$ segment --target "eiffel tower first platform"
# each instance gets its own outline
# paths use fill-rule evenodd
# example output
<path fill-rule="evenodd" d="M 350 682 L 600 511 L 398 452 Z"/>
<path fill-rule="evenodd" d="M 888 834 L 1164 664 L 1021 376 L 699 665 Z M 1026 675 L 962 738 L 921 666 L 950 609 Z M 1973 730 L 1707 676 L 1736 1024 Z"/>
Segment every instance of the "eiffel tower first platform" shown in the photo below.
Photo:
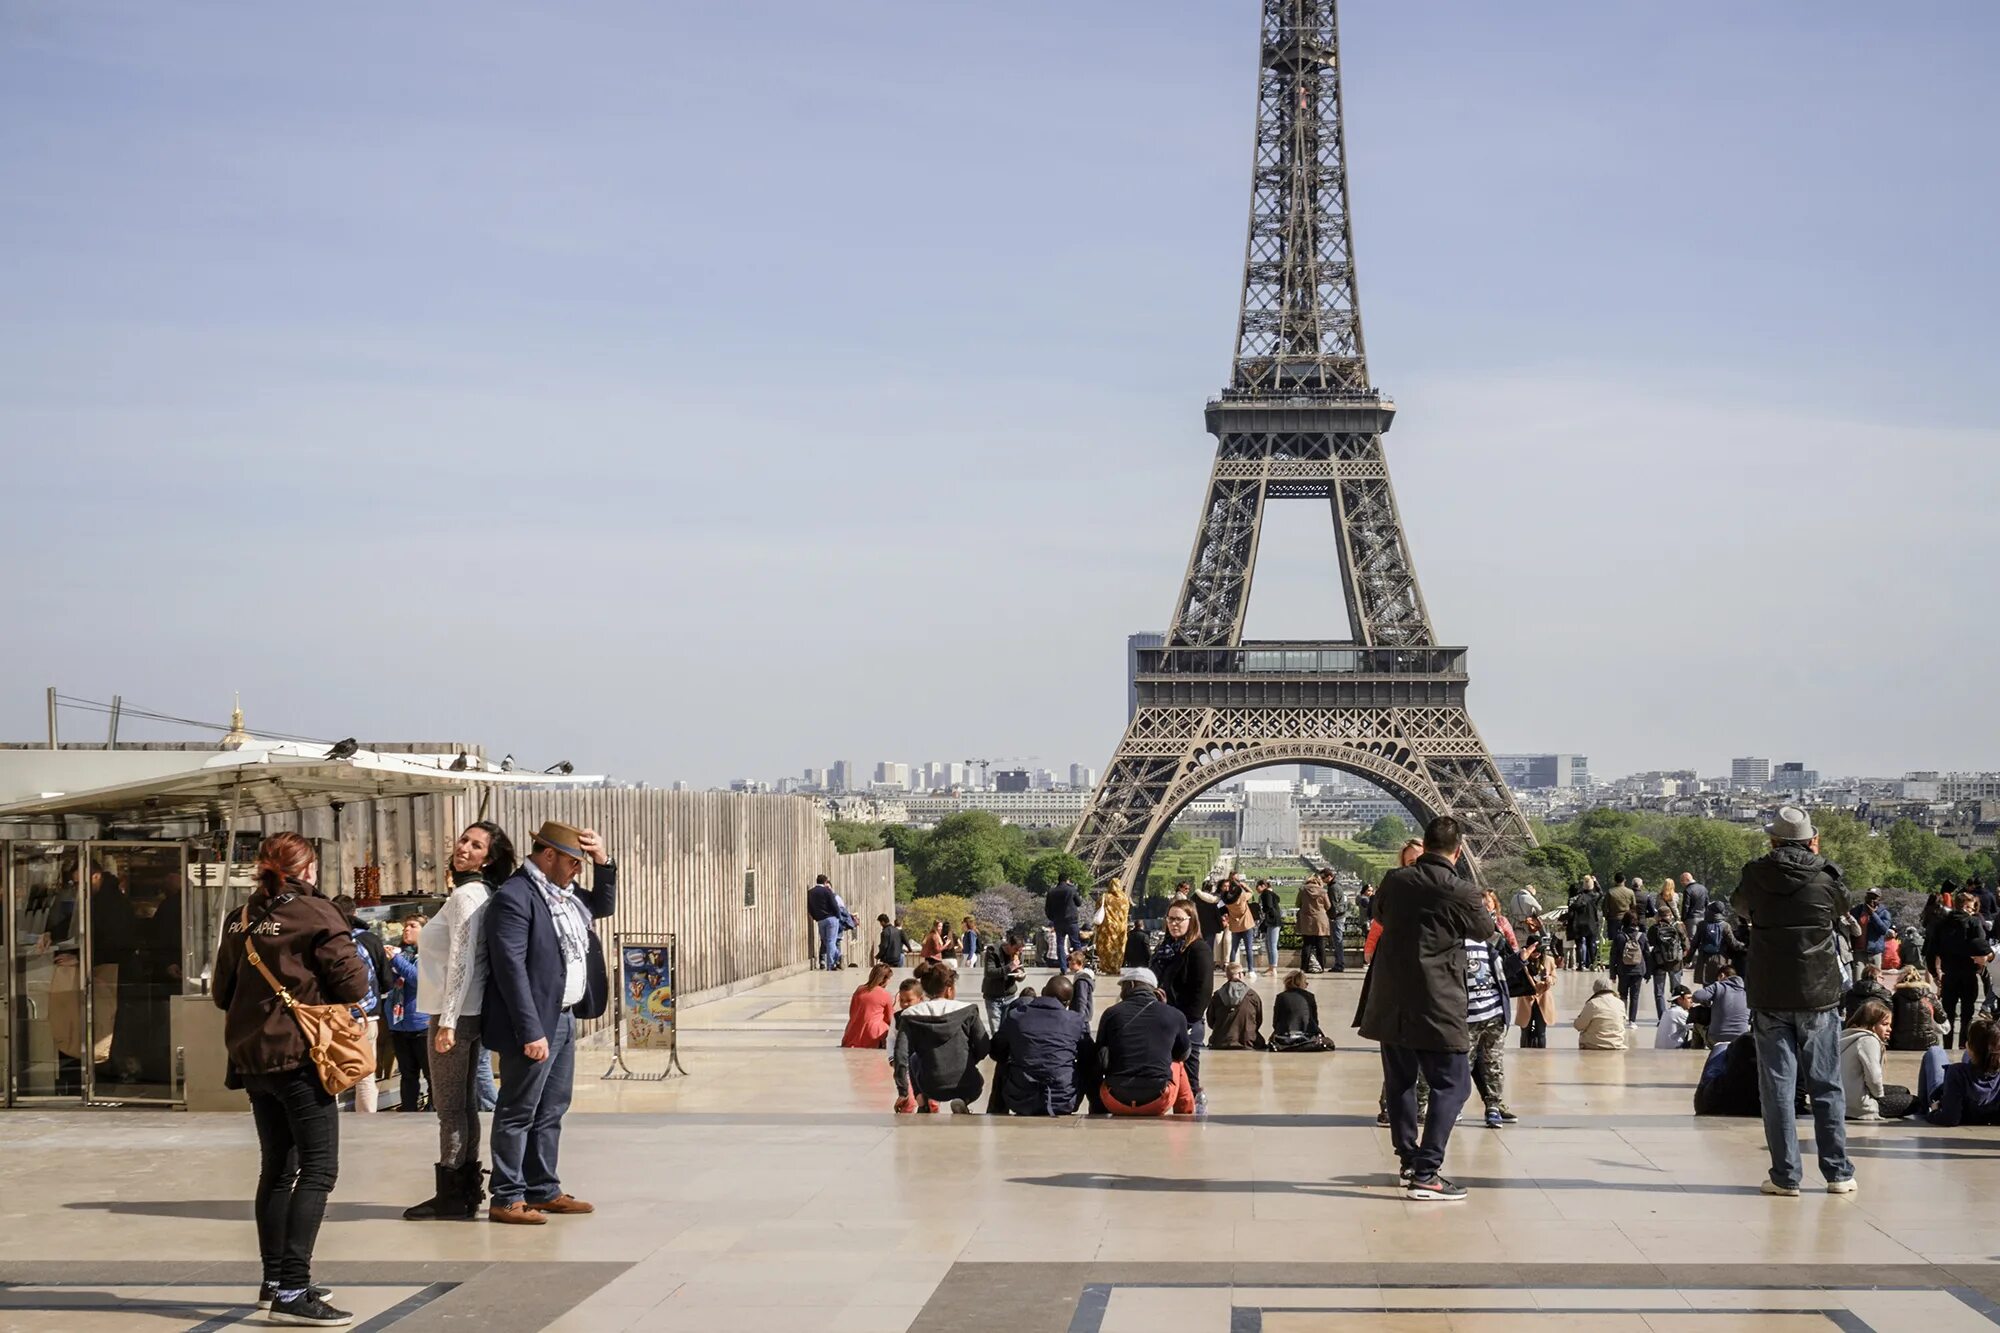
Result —
<path fill-rule="evenodd" d="M 1333 766 L 1384 787 L 1422 819 L 1449 812 L 1461 821 L 1474 861 L 1525 850 L 1533 839 L 1466 708 L 1467 652 L 1437 643 L 1414 569 L 1382 449 L 1396 406 L 1369 383 L 1356 285 L 1346 170 L 1336 0 L 1264 0 L 1249 239 L 1233 371 L 1229 387 L 1206 407 L 1206 425 L 1218 445 L 1188 567 L 1164 647 L 1138 652 L 1135 714 L 1070 845 L 1100 881 L 1117 874 L 1131 885 L 1176 814 L 1202 791 L 1248 770 L 1282 762 Z M 1265 508 L 1278 499 L 1329 502 L 1353 642 L 1249 641 L 1242 632 Z"/>

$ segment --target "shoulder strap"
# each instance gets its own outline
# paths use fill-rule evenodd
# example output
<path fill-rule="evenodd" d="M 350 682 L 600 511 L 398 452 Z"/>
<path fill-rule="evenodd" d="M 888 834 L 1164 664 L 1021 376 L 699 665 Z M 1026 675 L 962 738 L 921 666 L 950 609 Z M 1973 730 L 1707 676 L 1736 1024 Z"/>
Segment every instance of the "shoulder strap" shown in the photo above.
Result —
<path fill-rule="evenodd" d="M 287 1009 L 295 1007 L 295 1001 L 289 990 L 282 985 L 266 966 L 255 949 L 252 932 L 249 923 L 248 902 L 241 909 L 239 919 L 245 944 L 246 958 L 260 974 Z"/>

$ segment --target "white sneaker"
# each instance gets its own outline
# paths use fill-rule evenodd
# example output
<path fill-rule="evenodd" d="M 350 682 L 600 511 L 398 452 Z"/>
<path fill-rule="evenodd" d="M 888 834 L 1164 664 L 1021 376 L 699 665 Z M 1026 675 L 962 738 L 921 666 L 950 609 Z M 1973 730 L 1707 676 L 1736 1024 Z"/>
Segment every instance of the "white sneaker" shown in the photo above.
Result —
<path fill-rule="evenodd" d="M 1797 1186 L 1782 1186 L 1766 1177 L 1761 1186 L 1761 1194 L 1780 1197 L 1799 1197 L 1800 1191 Z"/>
<path fill-rule="evenodd" d="M 1826 1189 L 1829 1194 L 1844 1195 L 1850 1195 L 1856 1193 L 1859 1185 L 1853 1176 L 1842 1180 L 1828 1182 Z"/>

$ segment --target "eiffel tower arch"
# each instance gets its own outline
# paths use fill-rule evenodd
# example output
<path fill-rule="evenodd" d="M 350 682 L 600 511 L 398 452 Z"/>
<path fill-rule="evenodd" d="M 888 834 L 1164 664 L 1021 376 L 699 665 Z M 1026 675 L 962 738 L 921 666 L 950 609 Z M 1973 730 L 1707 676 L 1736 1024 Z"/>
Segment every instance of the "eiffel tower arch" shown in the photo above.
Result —
<path fill-rule="evenodd" d="M 1070 845 L 1100 881 L 1119 874 L 1131 884 L 1179 811 L 1200 792 L 1240 773 L 1278 762 L 1334 766 L 1384 787 L 1421 819 L 1448 813 L 1461 820 L 1473 861 L 1524 850 L 1533 839 L 1466 708 L 1467 649 L 1438 644 L 1409 553 L 1382 446 L 1397 406 L 1370 383 L 1361 324 L 1348 199 L 1336 0 L 1263 0 L 1251 214 L 1231 382 L 1205 411 L 1216 452 L 1192 550 L 1164 647 L 1139 651 L 1136 711 Z M 1242 634 L 1266 507 L 1279 501 L 1320 501 L 1329 506 L 1352 639 L 1340 641 L 1244 641 Z"/>

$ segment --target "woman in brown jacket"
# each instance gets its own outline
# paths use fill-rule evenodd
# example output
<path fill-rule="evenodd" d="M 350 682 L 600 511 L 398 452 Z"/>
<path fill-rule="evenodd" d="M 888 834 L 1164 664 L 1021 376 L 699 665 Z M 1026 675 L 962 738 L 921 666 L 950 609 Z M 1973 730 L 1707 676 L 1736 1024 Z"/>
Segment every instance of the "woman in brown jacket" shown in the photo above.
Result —
<path fill-rule="evenodd" d="M 1297 894 L 1296 930 L 1301 942 L 1301 967 L 1308 974 L 1327 970 L 1326 956 L 1327 940 L 1332 930 L 1330 913 L 1331 899 L 1327 885 L 1319 875 L 1308 878 Z"/>
<path fill-rule="evenodd" d="M 213 999 L 224 1012 L 230 1085 L 247 1089 L 259 1138 L 261 1161 L 254 1206 L 263 1271 L 259 1301 L 272 1323 L 324 1327 L 346 1326 L 353 1316 L 326 1304 L 326 1290 L 312 1286 L 310 1271 L 314 1246 L 338 1168 L 337 1102 L 322 1085 L 299 1026 L 264 976 L 246 959 L 245 932 L 250 932 L 263 967 L 301 1004 L 351 1003 L 363 1000 L 370 984 L 362 957 L 341 915 L 314 891 L 317 869 L 313 846 L 297 833 L 283 832 L 263 840 L 256 868 L 258 888 L 244 909 L 228 917 L 213 969 Z"/>

